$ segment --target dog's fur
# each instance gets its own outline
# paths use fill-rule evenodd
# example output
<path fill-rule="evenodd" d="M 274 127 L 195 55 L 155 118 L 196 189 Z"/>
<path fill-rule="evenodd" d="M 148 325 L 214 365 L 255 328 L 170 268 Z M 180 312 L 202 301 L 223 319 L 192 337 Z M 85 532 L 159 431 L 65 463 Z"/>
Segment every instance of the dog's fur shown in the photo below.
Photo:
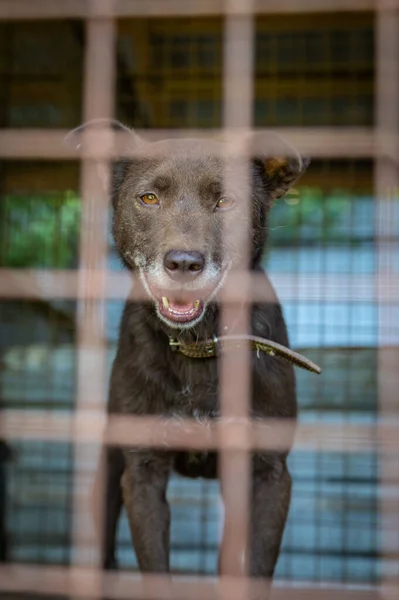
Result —
<path fill-rule="evenodd" d="M 252 242 L 249 263 L 250 270 L 264 276 L 265 302 L 251 305 L 251 333 L 288 346 L 287 333 L 281 307 L 266 276 L 260 266 L 268 229 L 268 212 L 273 200 L 283 196 L 308 165 L 287 143 L 272 135 L 252 137 L 250 218 L 245 218 L 245 193 L 233 185 L 234 175 L 244 159 L 235 153 L 229 168 L 223 161 L 224 145 L 214 142 L 210 144 L 195 140 L 177 140 L 144 144 L 131 132 L 131 147 L 124 158 L 114 163 L 111 195 L 114 212 L 113 233 L 117 249 L 127 268 L 140 274 L 142 283 L 148 294 L 148 302 L 127 301 L 121 322 L 118 349 L 112 372 L 109 401 L 109 413 L 193 417 L 204 422 L 219 415 L 218 363 L 216 359 L 191 359 L 171 350 L 167 336 L 173 335 L 190 342 L 206 339 L 221 333 L 218 299 L 218 292 L 227 274 L 239 263 L 241 254 L 240 236 L 228 236 L 224 233 L 240 219 Z M 140 570 L 144 572 L 169 572 L 169 531 L 170 515 L 165 493 L 172 469 L 188 477 L 218 477 L 217 456 L 213 453 L 196 453 L 194 461 L 191 453 L 147 448 L 107 449 L 107 485 L 104 548 L 104 568 L 115 568 L 115 533 L 122 502 L 126 508 Z M 290 502 L 291 481 L 286 462 L 287 452 L 257 452 L 252 455 L 252 488 L 248 555 L 249 573 L 253 576 L 271 578 L 275 567 Z M 251 357 L 252 417 L 295 418 L 297 413 L 293 366 L 279 358 L 253 353 Z M 191 281 L 175 283 L 164 266 L 164 256 L 171 248 L 202 253 L 205 260 L 204 270 Z M 160 299 L 164 296 L 184 293 L 191 299 L 198 297 L 203 303 L 203 309 L 193 323 L 172 323 L 162 314 Z M 235 203 L 231 210 L 214 211 L 220 196 L 232 198 Z M 149 192 L 156 193 L 160 203 L 155 206 L 143 205 L 140 196 Z"/>

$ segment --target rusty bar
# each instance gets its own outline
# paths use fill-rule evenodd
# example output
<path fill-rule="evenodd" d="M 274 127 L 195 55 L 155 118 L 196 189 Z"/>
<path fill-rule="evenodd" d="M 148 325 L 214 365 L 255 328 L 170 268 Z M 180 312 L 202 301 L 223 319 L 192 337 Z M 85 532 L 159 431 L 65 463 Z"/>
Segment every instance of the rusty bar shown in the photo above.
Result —
<path fill-rule="evenodd" d="M 70 130 L 7 129 L 0 129 L 0 157 L 6 159 L 76 160 L 82 157 L 87 158 L 106 159 L 117 155 L 126 144 L 127 134 L 111 132 L 106 128 L 93 133 L 91 148 L 84 147 L 77 149 L 63 143 Z M 372 128 L 340 128 L 336 130 L 328 127 L 312 128 L 289 128 L 282 127 L 272 129 L 294 144 L 298 150 L 315 158 L 371 158 L 375 156 L 386 155 L 397 161 L 398 159 L 397 149 L 389 132 L 377 137 Z M 206 130 L 184 129 L 162 130 L 137 130 L 137 134 L 149 141 L 153 141 L 185 137 L 208 139 L 229 140 L 237 136 L 236 128 L 227 127 L 223 130 Z M 256 132 L 260 133 L 265 130 L 257 127 Z"/>
<path fill-rule="evenodd" d="M 92 17 L 96 15 L 111 16 L 115 18 L 141 16 L 141 17 L 222 15 L 234 11 L 243 14 L 248 14 L 251 10 L 259 14 L 303 13 L 310 12 L 354 11 L 362 12 L 374 10 L 377 6 L 379 0 L 313 0 L 254 0 L 252 7 L 243 2 L 237 7 L 230 8 L 229 3 L 222 0 L 116 0 L 112 11 L 105 8 L 95 10 L 88 0 L 27 0 L 0 0 L 0 20 L 43 19 L 82 18 Z M 397 0 L 385 0 L 385 5 L 397 5 Z"/>
<path fill-rule="evenodd" d="M 188 448 L 214 450 L 220 447 L 232 450 L 285 450 L 292 437 L 295 426 L 295 422 L 272 419 L 255 420 L 245 419 L 219 419 L 206 427 L 192 419 L 177 420 L 173 418 L 114 416 L 106 417 L 102 410 L 83 411 L 79 414 L 66 414 L 61 412 L 33 411 L 22 413 L 17 410 L 5 409 L 0 416 L 0 434 L 3 439 L 12 440 L 37 440 L 86 444 L 94 444 L 102 440 L 104 444 L 120 446 L 132 444 L 140 446 L 153 446 L 159 448 Z M 302 450 L 316 449 L 342 452 L 343 448 L 349 452 L 368 452 L 372 450 L 397 453 L 399 449 L 399 439 L 397 435 L 399 420 L 395 418 L 382 418 L 373 424 L 353 425 L 349 423 L 328 424 L 324 423 L 301 423 L 296 427 L 295 448 Z M 392 475 L 391 480 L 397 481 L 397 473 Z"/>
<path fill-rule="evenodd" d="M 144 586 L 142 580 L 137 574 L 119 573 L 106 573 L 102 575 L 105 595 L 116 600 L 129 600 L 133 599 L 148 600 L 165 597 L 165 589 L 169 588 L 171 593 L 169 597 L 175 600 L 204 600 L 218 600 L 224 596 L 232 599 L 237 597 L 237 590 L 244 592 L 244 585 L 249 589 L 257 590 L 259 583 L 222 575 L 218 581 L 211 577 L 181 577 L 170 582 L 168 577 L 161 575 L 148 576 L 149 585 Z M 9 593 L 29 593 L 59 595 L 63 596 L 67 589 L 70 597 L 83 598 L 95 598 L 97 593 L 97 581 L 101 574 L 98 570 L 72 567 L 46 566 L 39 565 L 23 566 L 15 563 L 0 567 L 0 588 Z M 381 596 L 378 586 L 322 585 L 316 586 L 304 583 L 294 587 L 291 582 L 287 585 L 283 582 L 273 591 L 271 600 L 379 600 Z"/>
<path fill-rule="evenodd" d="M 75 411 L 77 419 L 88 408 L 95 406 L 105 411 L 107 388 L 105 310 L 105 271 L 108 249 L 107 241 L 108 233 L 108 164 L 105 159 L 97 161 L 83 159 L 81 167 L 82 210 L 80 240 L 80 258 L 78 275 L 79 297 L 77 316 L 77 335 L 78 347 L 77 370 L 77 393 Z M 98 118 L 112 118 L 114 113 L 114 90 L 116 51 L 116 24 L 108 15 L 112 14 L 113 0 L 92 0 L 89 6 L 94 18 L 86 20 L 86 38 L 84 72 L 83 112 L 85 121 Z M 88 520 L 87 508 L 93 504 L 93 497 L 88 498 L 84 492 L 85 484 L 84 464 L 97 453 L 100 439 L 97 444 L 90 446 L 79 445 L 74 447 L 74 486 L 72 563 L 76 565 L 84 564 L 86 550 L 82 524 Z M 92 565 L 101 565 L 100 540 L 103 532 L 92 532 L 93 552 L 89 559 Z M 99 511 L 103 510 L 102 465 L 100 465 L 98 478 L 100 491 L 95 500 Z M 93 151 L 97 143 L 90 137 L 84 135 L 83 146 Z M 103 277 L 93 280 L 93 275 L 99 269 Z M 101 596 L 101 580 L 97 579 L 98 591 L 97 596 Z M 91 290 L 94 286 L 99 293 L 95 299 Z M 103 170 L 103 177 L 99 178 L 99 169 Z"/>
<path fill-rule="evenodd" d="M 0 298 L 37 300 L 56 299 L 81 299 L 85 294 L 92 299 L 100 299 L 104 296 L 109 300 L 125 299 L 129 296 L 133 300 L 148 299 L 147 293 L 139 286 L 137 277 L 133 274 L 97 269 L 93 270 L 90 275 L 91 286 L 85 292 L 79 285 L 79 276 L 76 271 L 66 270 L 48 270 L 12 269 L 2 268 L 0 272 Z M 399 303 L 399 274 L 378 273 L 377 275 L 361 274 L 356 275 L 330 273 L 326 274 L 303 274 L 298 278 L 296 273 L 275 273 L 271 278 L 275 286 L 279 291 L 279 297 L 284 301 L 296 301 L 319 302 L 325 300 L 326 295 L 331 302 L 373 302 L 375 298 L 375 287 L 378 283 L 380 304 Z M 225 282 L 226 292 L 225 302 L 230 303 L 264 301 L 271 298 L 264 286 L 264 278 L 256 274 L 236 272 Z M 252 292 L 248 298 L 248 286 Z M 105 278 L 105 290 L 102 284 Z M 391 345 L 396 342 L 391 339 Z"/>
<path fill-rule="evenodd" d="M 388 280 L 393 280 L 396 268 L 398 247 L 398 232 L 395 228 L 395 221 L 399 215 L 399 175 L 398 164 L 388 158 L 379 156 L 375 162 L 376 239 L 377 266 L 376 273 L 376 297 L 378 309 L 378 398 L 379 414 L 384 419 L 396 418 L 397 413 L 399 348 L 392 345 L 395 316 L 394 303 L 398 310 L 399 304 L 392 294 L 390 304 L 383 301 L 385 295 L 381 283 L 381 276 Z M 376 16 L 376 107 L 375 120 L 377 131 L 377 140 L 389 136 L 397 156 L 399 148 L 399 17 L 398 6 L 395 2 L 396 10 L 384 11 L 379 11 Z M 399 553 L 399 520 L 398 495 L 396 494 L 396 509 L 392 511 L 392 501 L 382 492 L 379 496 L 379 505 L 383 563 L 382 564 L 382 579 L 384 598 L 393 599 L 399 596 L 398 558 Z M 380 484 L 382 488 L 397 476 L 397 458 L 393 461 L 383 449 L 380 455 Z M 381 1 L 381 6 L 387 7 L 389 3 Z M 392 244 L 392 240 L 396 240 L 396 248 Z"/>
<path fill-rule="evenodd" d="M 229 13 L 224 21 L 223 60 L 223 126 L 237 131 L 237 139 L 231 142 L 231 149 L 240 151 L 242 147 L 241 139 L 250 129 L 252 122 L 254 21 L 252 10 L 252 0 L 243 3 L 239 0 L 231 0 L 226 3 Z M 219 469 L 225 516 L 219 562 L 219 574 L 224 575 L 247 575 L 251 508 L 250 503 L 251 468 L 250 455 L 245 449 L 233 451 L 224 448 L 225 433 L 220 431 Z M 220 389 L 219 394 L 222 419 L 246 419 L 250 409 L 250 354 L 249 345 L 243 345 L 239 350 L 221 355 L 219 362 Z M 249 267 L 249 230 L 246 225 L 250 214 L 249 200 L 251 196 L 249 163 L 246 159 L 239 165 L 230 163 L 229 153 L 226 157 L 225 177 L 232 189 L 239 189 L 242 198 L 247 199 L 240 219 L 236 219 L 231 227 L 224 229 L 224 245 L 233 248 L 233 241 L 240 250 L 239 265 L 235 265 L 245 272 Z M 229 296 L 226 286 L 221 292 L 221 335 L 250 333 L 249 306 L 247 302 L 240 304 L 225 301 Z M 234 590 L 223 591 L 222 598 L 226 600 L 244 600 L 250 596 L 244 579 L 242 585 Z M 249 285 L 242 288 L 244 298 L 250 295 Z M 243 444 L 248 444 L 247 431 L 241 432 Z M 240 8 L 245 5 L 248 15 L 240 14 Z"/>

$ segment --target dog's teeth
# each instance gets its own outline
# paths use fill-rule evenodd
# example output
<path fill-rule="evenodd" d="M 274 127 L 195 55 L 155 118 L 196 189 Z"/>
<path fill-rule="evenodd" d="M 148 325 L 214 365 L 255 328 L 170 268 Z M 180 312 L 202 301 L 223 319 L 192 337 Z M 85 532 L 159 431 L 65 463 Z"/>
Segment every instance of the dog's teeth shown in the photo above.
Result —
<path fill-rule="evenodd" d="M 166 297 L 162 297 L 162 301 L 163 305 L 164 308 L 168 308 L 169 307 L 169 303 L 167 298 Z"/>
<path fill-rule="evenodd" d="M 193 306 L 196 310 L 198 308 L 200 304 L 200 300 L 196 300 L 197 301 L 194 301 Z"/>

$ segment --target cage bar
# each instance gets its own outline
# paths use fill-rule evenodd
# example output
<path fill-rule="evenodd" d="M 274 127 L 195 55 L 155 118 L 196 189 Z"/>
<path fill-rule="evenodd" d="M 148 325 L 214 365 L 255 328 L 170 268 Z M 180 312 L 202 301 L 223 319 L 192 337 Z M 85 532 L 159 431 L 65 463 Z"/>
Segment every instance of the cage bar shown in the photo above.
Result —
<path fill-rule="evenodd" d="M 272 128 L 275 132 L 290 140 L 300 151 L 315 158 L 372 158 L 385 153 L 395 158 L 395 145 L 392 149 L 381 137 L 377 141 L 374 129 L 360 128 L 354 127 L 349 129 L 315 128 L 302 128 Z M 45 160 L 73 160 L 82 155 L 90 158 L 90 152 L 89 148 L 75 149 L 67 146 L 64 142 L 69 130 L 42 130 L 23 129 L 19 130 L 1 129 L 0 134 L 1 157 L 9 159 L 18 159 L 39 158 Z M 155 141 L 164 139 L 186 137 L 196 137 L 204 139 L 230 139 L 238 135 L 235 128 L 227 127 L 223 130 L 215 131 L 183 129 L 171 130 L 136 130 L 139 136 L 150 141 Z M 91 153 L 94 158 L 109 158 L 116 155 L 126 139 L 126 134 L 106 131 L 104 136 L 99 129 L 98 133 L 93 133 L 93 144 Z M 263 128 L 256 128 L 256 132 L 261 133 Z M 115 140 L 114 147 L 108 143 Z M 250 133 L 251 127 L 246 130 Z M 389 140 L 389 135 L 385 133 Z"/>
<path fill-rule="evenodd" d="M 377 235 L 377 269 L 376 290 L 378 310 L 378 396 L 379 413 L 383 418 L 389 418 L 394 415 L 398 400 L 397 379 L 397 366 L 399 362 L 399 351 L 392 335 L 392 328 L 395 322 L 395 312 L 391 304 L 384 304 L 381 300 L 383 294 L 379 277 L 382 274 L 388 278 L 394 277 L 395 269 L 393 257 L 395 238 L 398 233 L 395 227 L 395 211 L 399 202 L 399 170 L 397 161 L 384 157 L 377 157 L 375 167 L 375 184 Z M 377 134 L 382 137 L 390 134 L 396 147 L 399 139 L 399 11 L 392 6 L 392 11 L 378 12 L 376 19 L 376 54 L 377 70 L 376 93 L 376 122 Z M 399 544 L 399 517 L 398 502 L 394 503 L 397 508 L 392 510 L 392 501 L 384 494 L 380 494 L 379 505 L 381 522 L 380 526 L 383 555 L 385 559 L 382 575 L 382 584 L 385 597 L 391 599 L 397 596 L 399 588 L 398 568 Z M 397 471 L 385 452 L 380 452 L 380 485 L 391 487 L 393 482 L 397 482 Z"/>
<path fill-rule="evenodd" d="M 114 7 L 110 10 L 106 5 L 99 10 L 93 11 L 93 5 L 86 0 L 69 0 L 67 4 L 61 0 L 37 0 L 33 3 L 28 0 L 1 0 L 0 7 L 0 19 L 32 19 L 55 18 L 86 18 L 103 15 L 110 16 L 111 12 L 114 17 L 139 16 L 185 16 L 216 15 L 232 13 L 249 14 L 252 10 L 258 14 L 294 13 L 341 11 L 369 11 L 378 8 L 382 10 L 397 6 L 397 0 L 325 0 L 321 2 L 317 0 L 255 0 L 252 6 L 247 7 L 246 3 L 237 3 L 231 4 L 222 0 L 195 0 L 189 3 L 182 0 L 148 0 L 144 2 L 140 0 L 117 0 Z"/>
<path fill-rule="evenodd" d="M 162 598 L 167 587 L 170 591 L 173 600 L 183 600 L 188 597 L 193 600 L 200 600 L 205 596 L 210 599 L 224 597 L 234 598 L 238 592 L 243 592 L 246 584 L 247 589 L 259 589 L 253 580 L 243 581 L 243 578 L 221 576 L 217 582 L 212 578 L 202 578 L 188 577 L 170 582 L 168 577 L 157 575 L 151 576 L 151 587 L 146 587 L 137 576 L 125 574 L 108 574 L 102 574 L 104 592 L 116 600 L 136 598 L 151 600 L 155 597 Z M 6 567 L 0 567 L 0 578 L 4 590 L 8 592 L 31 592 L 33 588 L 39 593 L 63 595 L 67 589 L 71 597 L 90 598 L 97 598 L 98 589 L 97 582 L 100 575 L 99 570 L 83 568 L 51 567 L 10 565 Z M 323 600 L 380 600 L 379 590 L 372 586 L 347 587 L 341 586 L 330 586 L 322 587 L 305 585 L 295 589 L 288 586 L 277 587 L 273 592 L 272 600 L 317 600 L 322 596 Z"/>
<path fill-rule="evenodd" d="M 331 273 L 318 275 L 308 274 L 301 275 L 300 282 L 295 283 L 296 273 L 273 274 L 273 281 L 278 289 L 280 298 L 284 301 L 302 300 L 320 302 L 328 295 L 330 301 L 361 302 L 369 302 L 375 300 L 375 286 L 377 282 L 379 293 L 379 303 L 384 304 L 391 302 L 397 303 L 399 295 L 399 279 L 397 274 L 379 273 L 375 275 L 365 274 L 352 275 Z M 0 269 L 0 294 L 2 298 L 38 300 L 48 298 L 80 299 L 83 295 L 76 272 L 68 270 L 52 270 Z M 91 272 L 91 286 L 85 293 L 92 299 L 125 299 L 128 293 L 131 300 L 146 299 L 144 292 L 137 287 L 137 278 L 129 274 L 96 269 Z M 261 301 L 267 299 L 261 280 L 256 274 L 249 275 L 245 272 L 235 272 L 226 283 L 226 303 Z"/>
<path fill-rule="evenodd" d="M 105 418 L 103 411 L 97 410 L 82 412 L 78 417 L 59 414 L 49 415 L 44 411 L 36 410 L 32 413 L 8 409 L 3 411 L 0 421 L 0 433 L 2 438 L 6 440 L 20 439 L 24 440 L 67 441 L 74 443 L 92 444 L 99 440 L 104 444 L 119 446 L 134 444 L 140 446 L 168 447 L 182 449 L 188 446 L 194 450 L 224 448 L 228 450 L 284 450 L 290 446 L 292 437 L 295 431 L 295 447 L 300 450 L 312 450 L 316 448 L 322 451 L 340 452 L 344 441 L 348 452 L 367 452 L 373 449 L 392 454 L 398 452 L 399 442 L 396 434 L 399 424 L 397 418 L 381 418 L 374 424 L 311 424 L 283 422 L 273 419 L 263 419 L 259 422 L 247 419 L 222 419 L 206 427 L 191 419 L 176 420 L 172 418 L 164 419 L 149 417 L 110 416 Z"/>
<path fill-rule="evenodd" d="M 82 209 L 78 282 L 81 293 L 77 312 L 78 356 L 77 391 L 75 411 L 78 417 L 86 410 L 95 406 L 105 411 L 107 391 L 104 288 L 105 284 L 104 271 L 107 253 L 108 205 L 107 191 L 109 186 L 107 162 L 101 160 L 96 164 L 90 160 L 83 160 L 81 167 Z M 110 18 L 91 18 L 86 20 L 86 52 L 85 56 L 83 112 L 85 122 L 98 118 L 111 118 L 114 112 L 115 46 L 115 22 Z M 80 445 L 75 447 L 73 547 L 73 562 L 78 565 L 84 562 L 85 541 L 82 537 L 84 529 L 83 525 L 87 519 L 87 497 L 82 491 L 85 484 L 85 474 L 82 467 L 88 459 L 93 457 L 93 448 Z M 107 15 L 112 6 L 112 0 L 89 3 L 93 10 L 101 8 L 99 16 L 103 17 L 103 10 Z M 93 285 L 92 273 L 101 268 L 102 276 L 94 285 L 99 285 L 100 298 L 93 298 L 90 291 Z M 99 495 L 96 499 L 103 511 L 102 493 L 103 465 L 100 463 L 98 476 L 99 486 Z M 93 557 L 94 565 L 101 565 L 101 557 L 99 552 Z M 98 175 L 98 168 L 103 169 L 105 174 L 101 179 Z M 96 531 L 97 539 L 102 539 L 102 531 Z M 105 190 L 101 187 L 105 179 Z M 88 142 L 83 138 L 83 145 Z M 89 144 L 94 142 L 89 138 Z"/>
<path fill-rule="evenodd" d="M 248 561 L 250 522 L 250 513 L 251 457 L 246 451 L 234 452 L 221 450 L 219 457 L 220 480 L 225 510 L 224 515 L 223 535 L 220 552 L 219 566 L 221 575 L 247 575 L 249 567 Z M 243 133 L 250 128 L 252 120 L 253 28 L 253 16 L 238 15 L 234 12 L 242 3 L 232 0 L 228 3 L 232 13 L 228 15 L 224 24 L 223 81 L 224 94 L 223 101 L 223 116 L 225 128 L 234 128 Z M 223 354 L 219 357 L 220 387 L 220 410 L 222 418 L 246 418 L 250 408 L 250 362 L 249 347 L 246 343 L 238 352 Z M 249 262 L 249 235 L 244 224 L 249 214 L 249 163 L 245 163 L 233 173 L 227 155 L 225 178 L 232 177 L 231 187 L 241 189 L 244 197 L 248 200 L 244 209 L 243 220 L 238 222 L 230 229 L 225 228 L 224 235 L 228 245 L 233 239 L 240 239 L 243 250 L 240 259 L 240 267 L 245 271 Z M 222 334 L 235 333 L 246 334 L 249 330 L 249 305 L 229 304 L 224 302 L 225 295 L 222 291 L 221 298 L 222 303 L 221 326 Z M 245 584 L 243 588 L 228 593 L 223 592 L 223 599 L 243 599 L 249 596 Z M 247 298 L 250 291 L 246 285 L 242 290 Z M 246 6 L 251 9 L 251 1 Z M 221 431 L 221 443 L 224 437 Z M 237 480 L 240 484 L 237 488 Z"/>

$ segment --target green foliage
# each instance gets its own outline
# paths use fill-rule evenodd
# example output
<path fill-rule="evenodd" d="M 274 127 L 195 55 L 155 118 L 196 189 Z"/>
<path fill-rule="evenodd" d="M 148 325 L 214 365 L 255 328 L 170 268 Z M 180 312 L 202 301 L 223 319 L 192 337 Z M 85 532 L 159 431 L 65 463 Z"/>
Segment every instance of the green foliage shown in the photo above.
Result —
<path fill-rule="evenodd" d="M 22 268 L 71 268 L 77 265 L 81 207 L 80 198 L 73 192 L 69 191 L 64 193 L 32 194 L 10 194 L 2 197 L 2 214 L 0 252 L 0 264 L 5 267 Z"/>
<path fill-rule="evenodd" d="M 347 190 L 334 190 L 325 196 L 320 188 L 304 186 L 290 192 L 283 200 L 276 202 L 272 210 L 270 225 L 270 234 L 273 245 L 288 245 L 307 244 L 327 242 L 355 241 L 357 236 L 353 226 L 353 216 L 356 200 Z"/>
<path fill-rule="evenodd" d="M 81 201 L 74 191 L 62 193 L 20 194 L 8 194 L 1 199 L 0 248 L 0 266 L 20 268 L 72 268 L 77 266 L 81 209 Z M 357 222 L 361 220 L 356 217 L 356 210 L 362 215 L 365 207 L 364 199 L 357 199 L 346 190 L 337 190 L 324 195 L 321 189 L 316 187 L 301 187 L 292 191 L 282 200 L 276 202 L 271 213 L 270 232 L 272 246 L 290 246 L 318 244 L 325 242 L 345 242 L 356 243 L 357 239 L 365 240 L 365 232 L 358 232 L 355 227 Z M 372 224 L 372 215 L 370 211 L 370 227 Z"/>

